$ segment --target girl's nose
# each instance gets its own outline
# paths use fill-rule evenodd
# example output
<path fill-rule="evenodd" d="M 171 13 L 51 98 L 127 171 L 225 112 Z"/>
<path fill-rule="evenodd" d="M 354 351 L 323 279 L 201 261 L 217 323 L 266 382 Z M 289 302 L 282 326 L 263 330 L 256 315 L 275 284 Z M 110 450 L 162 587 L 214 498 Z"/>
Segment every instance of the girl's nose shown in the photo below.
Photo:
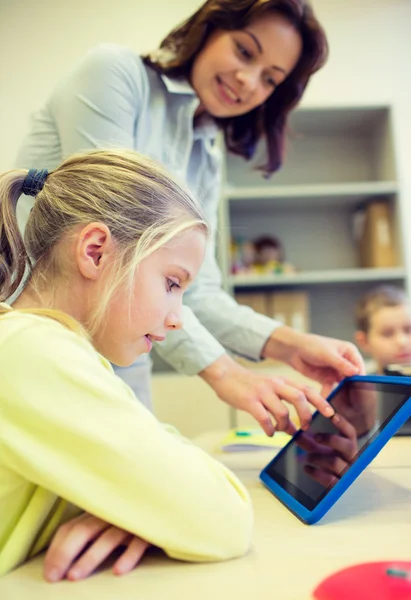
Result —
<path fill-rule="evenodd" d="M 165 324 L 167 329 L 170 330 L 174 330 L 181 329 L 183 322 L 182 324 L 181 312 L 171 311 L 173 312 L 168 313 Z"/>

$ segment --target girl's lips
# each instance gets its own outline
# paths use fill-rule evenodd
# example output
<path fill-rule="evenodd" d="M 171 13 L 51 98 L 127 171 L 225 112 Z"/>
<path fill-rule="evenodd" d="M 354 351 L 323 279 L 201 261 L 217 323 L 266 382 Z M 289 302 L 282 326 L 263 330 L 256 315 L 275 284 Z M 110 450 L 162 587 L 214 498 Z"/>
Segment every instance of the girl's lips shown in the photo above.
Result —
<path fill-rule="evenodd" d="M 148 334 L 144 336 L 144 337 L 146 341 L 148 349 L 148 352 L 150 352 L 152 348 L 153 344 L 154 341 L 161 342 L 165 340 L 165 336 L 156 336 L 149 334 Z"/>
<path fill-rule="evenodd" d="M 148 335 L 149 339 L 152 341 L 156 341 L 161 342 L 165 340 L 165 336 L 157 336 L 149 334 Z"/>

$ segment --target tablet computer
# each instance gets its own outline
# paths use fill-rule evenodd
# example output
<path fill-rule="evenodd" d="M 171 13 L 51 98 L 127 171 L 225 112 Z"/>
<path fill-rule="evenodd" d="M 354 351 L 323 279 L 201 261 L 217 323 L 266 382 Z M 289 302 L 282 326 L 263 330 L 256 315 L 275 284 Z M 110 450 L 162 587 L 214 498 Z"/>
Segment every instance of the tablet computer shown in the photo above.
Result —
<path fill-rule="evenodd" d="M 261 472 L 260 479 L 269 490 L 292 512 L 304 523 L 311 524 L 318 522 L 378 453 L 387 442 L 411 415 L 411 377 L 369 376 L 356 376 L 343 380 L 327 399 L 335 410 L 335 417 L 327 418 L 316 412 L 307 431 L 299 430 L 289 442 Z"/>

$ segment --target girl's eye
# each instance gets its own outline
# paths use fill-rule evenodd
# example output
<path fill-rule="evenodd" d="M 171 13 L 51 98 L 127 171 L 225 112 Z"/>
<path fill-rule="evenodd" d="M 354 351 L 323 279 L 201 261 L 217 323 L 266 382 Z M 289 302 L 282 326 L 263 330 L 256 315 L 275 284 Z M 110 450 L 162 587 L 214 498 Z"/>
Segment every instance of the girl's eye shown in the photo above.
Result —
<path fill-rule="evenodd" d="M 166 279 L 167 283 L 167 289 L 170 293 L 173 289 L 180 289 L 181 286 L 175 281 L 169 278 Z"/>
<path fill-rule="evenodd" d="M 248 60 L 252 58 L 252 53 L 251 53 L 241 44 L 237 42 L 236 44 L 238 49 L 240 53 L 244 58 Z"/>

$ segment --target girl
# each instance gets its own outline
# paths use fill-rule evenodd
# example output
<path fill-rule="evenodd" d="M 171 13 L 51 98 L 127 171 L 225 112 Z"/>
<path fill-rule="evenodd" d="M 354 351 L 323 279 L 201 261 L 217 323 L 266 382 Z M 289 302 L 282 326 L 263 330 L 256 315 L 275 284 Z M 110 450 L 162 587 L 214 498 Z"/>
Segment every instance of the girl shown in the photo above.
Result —
<path fill-rule="evenodd" d="M 215 259 L 215 234 L 217 220 L 221 158 L 215 139 L 219 128 L 223 133 L 227 149 L 248 159 L 252 157 L 260 139 L 266 142 L 267 158 L 264 170 L 268 176 L 280 168 L 288 115 L 299 101 L 310 78 L 325 62 L 327 51 L 326 37 L 306 0 L 208 0 L 197 12 L 164 39 L 158 52 L 144 58 L 123 47 L 108 45 L 93 50 L 58 84 L 45 106 L 37 115 L 19 153 L 18 166 L 54 167 L 64 156 L 80 149 L 114 145 L 139 150 L 155 158 L 188 183 L 190 189 L 200 197 L 211 232 L 204 265 L 197 280 L 185 297 L 184 328 L 171 333 L 165 342 L 155 346 L 160 355 L 179 371 L 186 374 L 199 374 L 215 391 L 220 398 L 235 408 L 250 412 L 270 436 L 277 429 L 290 430 L 288 411 L 278 411 L 282 399 L 303 407 L 308 401 L 321 402 L 320 395 L 306 388 L 292 385 L 280 378 L 261 375 L 241 366 L 228 355 L 227 349 L 255 360 L 269 358 L 284 361 L 305 375 L 322 383 L 324 396 L 342 377 L 364 372 L 361 356 L 353 344 L 323 337 L 300 333 L 238 304 L 221 289 L 221 278 Z M 117 372 L 129 383 L 139 398 L 149 406 L 149 362 L 144 358 L 133 366 Z M 31 206 L 31 200 L 21 204 L 20 221 L 23 227 Z"/>
<path fill-rule="evenodd" d="M 0 177 L 0 300 L 9 297 L 20 284 L 26 268 L 30 270 L 26 286 L 13 306 L 0 303 L 0 364 L 2 368 L 0 394 L 0 576 L 45 548 L 59 525 L 84 510 L 89 512 L 59 531 L 50 550 L 46 575 L 52 581 L 66 575 L 58 550 L 69 532 L 74 533 L 74 547 L 86 530 L 88 542 L 103 532 L 106 544 L 128 543 L 128 549 L 117 567 L 120 573 L 133 567 L 149 543 L 161 547 L 169 556 L 188 561 L 222 560 L 242 555 L 249 548 L 252 526 L 252 511 L 247 491 L 231 472 L 169 428 L 162 426 L 142 404 L 135 401 L 132 391 L 113 372 L 109 361 L 126 366 L 151 349 L 152 341 L 162 341 L 170 330 L 180 329 L 182 296 L 203 260 L 207 227 L 197 203 L 162 168 L 132 152 L 96 151 L 70 158 L 49 174 L 45 171 L 12 171 Z M 18 230 L 15 208 L 22 191 L 35 197 L 23 241 Z M 93 568 L 81 561 L 69 577 L 83 577 Z"/>

